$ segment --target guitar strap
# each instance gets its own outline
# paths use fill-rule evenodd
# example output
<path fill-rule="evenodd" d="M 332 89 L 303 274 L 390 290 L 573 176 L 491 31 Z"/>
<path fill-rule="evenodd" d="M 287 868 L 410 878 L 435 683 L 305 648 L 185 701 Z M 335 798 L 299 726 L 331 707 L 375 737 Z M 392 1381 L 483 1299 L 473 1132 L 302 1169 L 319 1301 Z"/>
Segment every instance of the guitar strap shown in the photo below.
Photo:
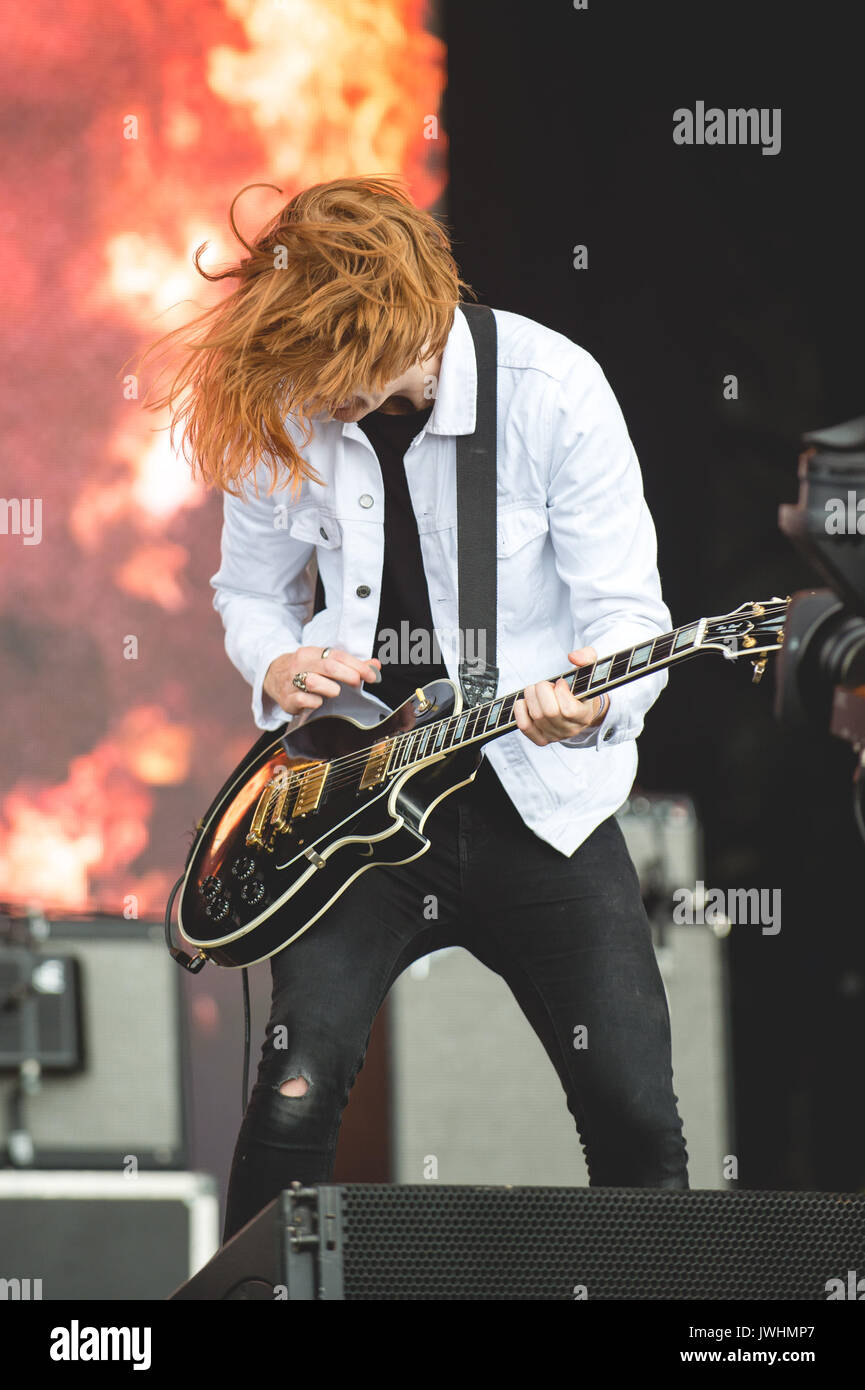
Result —
<path fill-rule="evenodd" d="M 500 674 L 496 661 L 497 582 L 497 518 L 496 457 L 497 339 L 494 313 L 484 305 L 460 304 L 472 334 L 477 367 L 476 421 L 474 434 L 457 436 L 457 534 L 459 635 L 460 641 L 459 678 L 465 704 L 472 705 L 495 698 Z"/>

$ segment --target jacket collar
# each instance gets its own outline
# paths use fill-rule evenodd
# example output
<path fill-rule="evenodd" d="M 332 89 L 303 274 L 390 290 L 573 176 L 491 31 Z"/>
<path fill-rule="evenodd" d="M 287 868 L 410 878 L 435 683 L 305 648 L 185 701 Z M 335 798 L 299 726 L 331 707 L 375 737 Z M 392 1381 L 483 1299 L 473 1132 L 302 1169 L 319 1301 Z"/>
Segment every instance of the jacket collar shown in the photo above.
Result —
<path fill-rule="evenodd" d="M 432 412 L 426 425 L 426 432 L 441 435 L 466 435 L 474 433 L 476 418 L 477 371 L 473 339 L 466 318 L 458 306 L 454 314 L 454 320 L 443 351 L 437 391 Z M 365 438 L 356 421 L 342 424 L 342 434 L 355 438 Z"/>
<path fill-rule="evenodd" d="M 476 420 L 477 368 L 473 341 L 467 320 L 461 309 L 456 307 L 453 324 L 443 351 L 439 380 L 434 407 L 427 425 L 429 433 L 445 435 L 465 435 L 474 433 Z"/>

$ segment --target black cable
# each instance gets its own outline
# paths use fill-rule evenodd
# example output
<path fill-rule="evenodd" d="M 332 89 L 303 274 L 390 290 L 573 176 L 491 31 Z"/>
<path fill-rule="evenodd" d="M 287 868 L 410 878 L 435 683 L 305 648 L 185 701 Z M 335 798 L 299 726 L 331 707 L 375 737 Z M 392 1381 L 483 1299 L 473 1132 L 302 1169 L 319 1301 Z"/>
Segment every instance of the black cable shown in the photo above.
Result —
<path fill-rule="evenodd" d="M 185 872 L 173 886 L 166 905 L 164 920 L 164 927 L 165 943 L 169 953 L 175 962 L 191 973 L 198 974 L 207 962 L 207 955 L 201 950 L 195 957 L 191 956 L 173 944 L 171 933 L 171 912 L 175 896 L 185 877 Z"/>
<path fill-rule="evenodd" d="M 855 822 L 862 838 L 865 842 L 865 777 L 862 772 L 865 767 L 864 754 L 857 763 L 853 779 L 853 809 Z"/>
<path fill-rule="evenodd" d="M 249 1068 L 251 1041 L 250 995 L 249 990 L 248 970 L 245 966 L 242 970 L 242 989 L 244 1013 L 244 1044 L 242 1086 L 242 1114 L 245 1114 L 248 1102 Z M 185 873 L 178 878 L 171 891 L 167 902 L 164 919 L 164 931 L 166 947 L 173 958 L 186 965 L 192 964 L 192 960 L 174 946 L 171 934 L 171 913 L 175 897 L 185 877 Z"/>
<path fill-rule="evenodd" d="M 242 1114 L 246 1113 L 248 1102 L 249 1063 L 250 1057 L 250 999 L 248 973 L 248 968 L 244 967 L 242 971 L 242 989 L 244 1009 L 244 1046 L 242 1088 Z"/>
<path fill-rule="evenodd" d="M 21 1084 L 20 1072 L 13 1080 L 10 1092 L 6 1097 L 7 1129 L 5 1149 L 8 1161 L 8 1166 L 16 1167 L 21 1166 L 16 1161 L 16 1155 L 14 1151 L 16 1135 L 26 1134 L 24 1118 L 24 1095 Z"/>
<path fill-rule="evenodd" d="M 164 918 L 164 930 L 166 946 L 170 954 L 174 955 L 175 950 L 171 935 L 171 913 L 175 897 L 179 888 L 183 882 L 185 873 L 178 878 L 171 891 L 166 906 Z"/>

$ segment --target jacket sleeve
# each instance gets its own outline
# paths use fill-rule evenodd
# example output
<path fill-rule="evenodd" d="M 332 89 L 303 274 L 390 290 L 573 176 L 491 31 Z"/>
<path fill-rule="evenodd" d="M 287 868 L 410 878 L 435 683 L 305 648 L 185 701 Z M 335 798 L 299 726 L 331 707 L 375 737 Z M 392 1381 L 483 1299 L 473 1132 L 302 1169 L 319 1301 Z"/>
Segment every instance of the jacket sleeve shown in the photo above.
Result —
<path fill-rule="evenodd" d="M 549 392 L 550 470 L 548 493 L 550 531 L 558 574 L 569 589 L 575 648 L 593 646 L 600 659 L 671 629 L 670 615 L 661 594 L 655 529 L 644 497 L 639 463 L 618 402 L 597 361 L 574 344 L 574 359 Z M 643 727 L 644 716 L 668 681 L 666 669 L 609 691 L 609 707 L 602 724 L 562 742 L 565 747 L 603 748 L 637 738 Z"/>
<path fill-rule="evenodd" d="M 243 498 L 224 495 L 220 569 L 209 581 L 215 592 L 213 603 L 225 627 L 225 649 L 228 657 L 252 687 L 252 715 L 259 729 L 276 729 L 291 718 L 261 689 L 268 667 L 275 658 L 301 646 L 303 628 L 313 609 L 315 588 L 315 544 L 291 537 L 288 527 L 291 506 L 279 502 L 280 493 L 267 497 L 262 483 L 258 498 L 250 485 L 245 485 Z"/>

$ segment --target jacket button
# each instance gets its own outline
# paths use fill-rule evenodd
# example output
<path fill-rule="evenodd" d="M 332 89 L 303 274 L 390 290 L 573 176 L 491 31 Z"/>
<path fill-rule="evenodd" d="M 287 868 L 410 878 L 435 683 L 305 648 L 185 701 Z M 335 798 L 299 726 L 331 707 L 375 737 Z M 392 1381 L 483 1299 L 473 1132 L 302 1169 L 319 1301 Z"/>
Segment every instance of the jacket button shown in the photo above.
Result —
<path fill-rule="evenodd" d="M 324 527 L 320 527 L 320 535 L 325 539 L 327 539 L 327 533 Z"/>
<path fill-rule="evenodd" d="M 367 508 L 373 506 L 374 500 L 372 496 L 368 494 L 364 494 L 359 497 L 359 502 L 362 507 Z"/>
<path fill-rule="evenodd" d="M 613 735 L 615 731 L 613 728 L 609 728 L 603 735 L 603 740 L 606 741 L 610 740 Z"/>
<path fill-rule="evenodd" d="M 365 585 L 359 585 L 356 590 L 356 593 L 358 597 L 364 598 L 369 596 L 371 592 L 370 586 Z"/>

